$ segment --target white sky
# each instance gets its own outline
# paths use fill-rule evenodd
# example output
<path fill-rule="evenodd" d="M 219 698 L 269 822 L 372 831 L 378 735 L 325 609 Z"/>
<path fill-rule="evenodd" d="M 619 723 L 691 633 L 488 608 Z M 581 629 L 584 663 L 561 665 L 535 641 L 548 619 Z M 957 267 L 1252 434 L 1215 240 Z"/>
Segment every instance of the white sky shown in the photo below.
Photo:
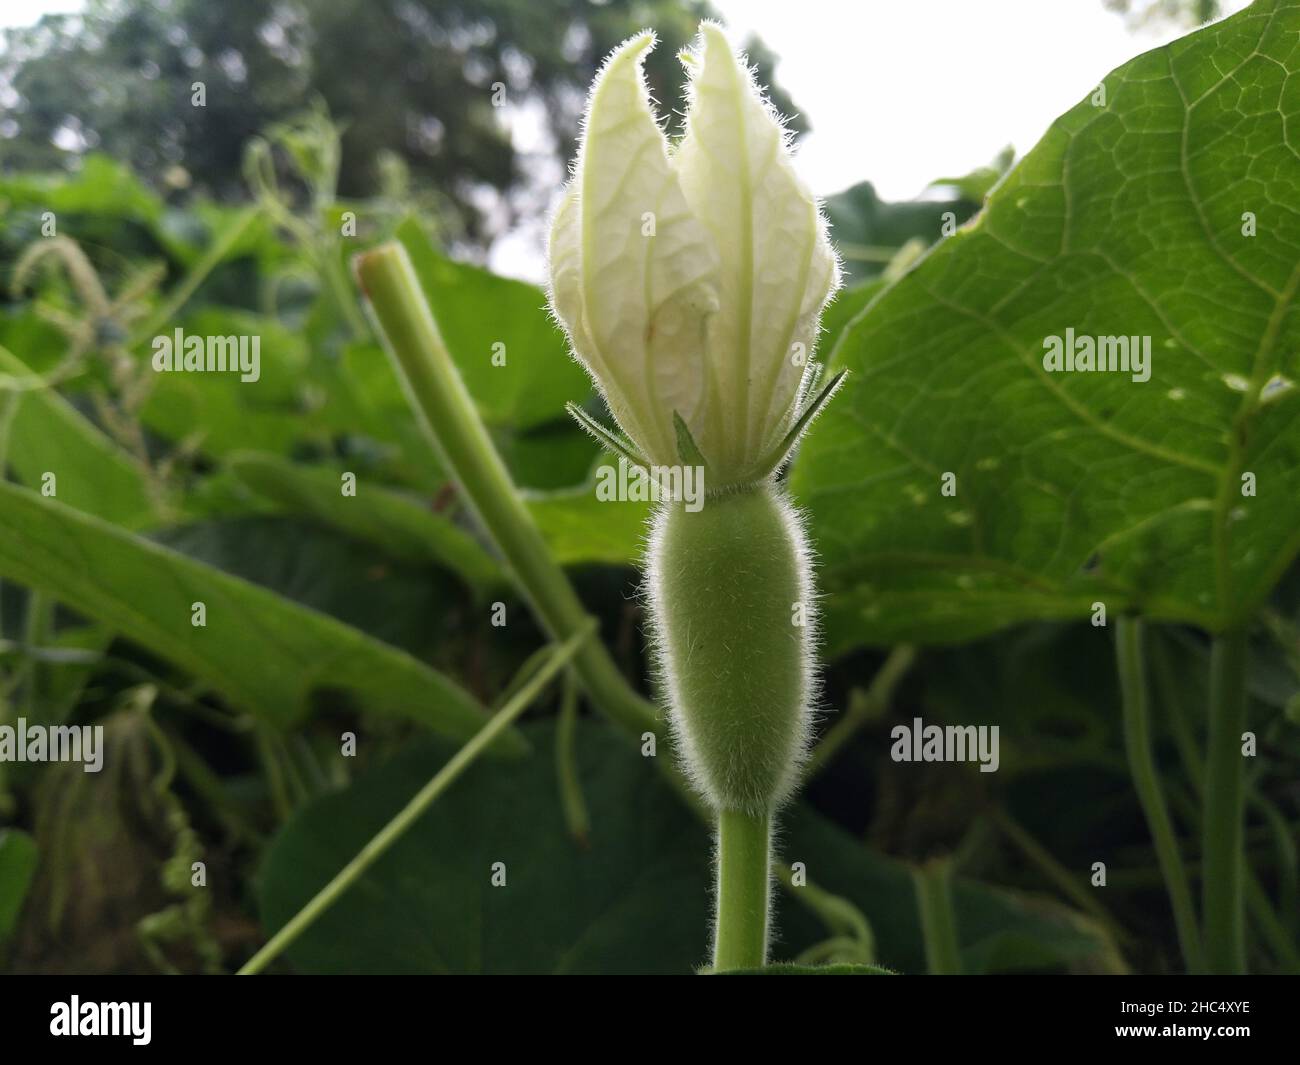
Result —
<path fill-rule="evenodd" d="M 826 196 L 868 178 L 886 200 L 916 197 L 937 177 L 959 175 L 989 162 L 1008 143 L 1021 155 L 1036 143 L 1052 120 L 1089 92 L 1107 72 L 1133 56 L 1186 32 L 1167 24 L 1136 32 L 1095 0 L 714 0 L 735 40 L 756 32 L 779 57 L 776 76 L 810 121 L 814 131 L 804 139 L 795 165 L 817 194 Z M 543 268 L 534 225 L 499 241 L 490 258 L 494 269 L 536 280 Z M 81 0 L 0 0 L 0 25 L 25 25 L 45 12 L 81 9 Z M 1246 0 L 1225 0 L 1229 14 L 1246 6 Z"/>
<path fill-rule="evenodd" d="M 3 0 L 3 6 L 0 10 L 0 27 L 14 27 L 28 25 L 35 22 L 44 14 L 57 14 L 78 12 L 85 7 L 84 0 Z"/>
<path fill-rule="evenodd" d="M 962 174 L 987 163 L 1008 143 L 1021 155 L 1035 144 L 1053 120 L 1092 90 L 1106 73 L 1136 55 L 1187 32 L 1167 24 L 1133 33 L 1123 17 L 1104 9 L 1101 0 L 714 0 L 737 38 L 754 31 L 778 54 L 777 79 L 811 121 L 814 131 L 803 140 L 798 167 L 819 195 L 828 195 L 866 177 L 886 199 L 912 198 L 935 178 Z M 1228 0 L 1227 14 L 1245 7 L 1246 0 Z"/>

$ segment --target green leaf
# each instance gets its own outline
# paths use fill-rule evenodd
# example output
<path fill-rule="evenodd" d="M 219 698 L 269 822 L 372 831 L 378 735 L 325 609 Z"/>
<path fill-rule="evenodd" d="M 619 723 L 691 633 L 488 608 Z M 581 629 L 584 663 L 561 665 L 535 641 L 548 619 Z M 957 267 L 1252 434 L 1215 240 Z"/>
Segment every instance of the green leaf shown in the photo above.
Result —
<path fill-rule="evenodd" d="M 104 154 L 95 153 L 85 156 L 74 178 L 64 171 L 41 174 L 19 174 L 0 180 L 0 200 L 7 201 L 6 210 L 25 207 L 38 211 L 53 211 L 58 217 L 76 215 L 103 215 L 116 220 L 132 220 L 151 226 L 158 221 L 164 209 L 162 201 L 139 180 L 126 165 Z"/>
<path fill-rule="evenodd" d="M 306 514 L 381 548 L 395 559 L 411 562 L 431 562 L 453 570 L 474 587 L 485 588 L 500 582 L 502 575 L 499 565 L 472 536 L 432 510 L 429 502 L 358 478 L 356 496 L 343 496 L 339 470 L 304 467 L 274 456 L 240 452 L 229 459 L 227 465 L 238 479 L 276 505 L 279 510 Z"/>
<path fill-rule="evenodd" d="M 221 457 L 237 450 L 252 449 L 284 454 L 318 428 L 306 387 L 309 354 L 302 338 L 270 317 L 224 308 L 205 308 L 162 331 L 167 335 L 179 327 L 186 337 L 235 336 L 259 339 L 259 375 L 257 381 L 242 381 L 240 372 L 156 372 L 156 381 L 142 412 L 142 420 L 151 429 L 176 442 L 195 440 L 201 453 Z"/>
<path fill-rule="evenodd" d="M 562 565 L 595 563 L 626 564 L 635 563 L 643 557 L 647 522 L 653 509 L 651 503 L 626 500 L 602 501 L 596 496 L 594 482 L 580 487 L 552 492 L 526 494 L 525 501 L 552 553 Z"/>
<path fill-rule="evenodd" d="M 823 313 L 821 321 L 822 335 L 817 348 L 820 361 L 833 360 L 836 347 L 847 328 L 856 317 L 861 314 L 874 298 L 889 285 L 883 278 L 876 278 L 842 290 L 835 294 Z"/>
<path fill-rule="evenodd" d="M 158 516 L 148 490 L 148 475 L 138 462 L 51 388 L 15 393 L 17 406 L 10 427 L 6 459 L 21 483 L 38 490 L 46 473 L 54 473 L 57 498 L 73 507 L 131 529 L 149 526 Z M 0 374 L 20 379 L 31 378 L 33 370 L 10 352 L 0 347 Z M 0 390 L 0 406 L 7 400 L 7 394 Z"/>
<path fill-rule="evenodd" d="M 707 958 L 711 836 L 627 739 L 599 720 L 584 719 L 576 733 L 577 775 L 592 815 L 588 848 L 577 846 L 569 833 L 554 772 L 552 720 L 523 726 L 537 753 L 520 763 L 475 765 L 287 953 L 294 966 L 306 972 L 625 973 L 693 973 Z M 432 738 L 358 780 L 344 792 L 317 799 L 281 830 L 269 849 L 259 880 L 259 902 L 268 934 L 292 917 L 455 752 Z M 876 930 L 878 955 L 886 966 L 921 972 L 924 952 L 910 871 L 902 863 L 871 853 L 857 840 L 802 806 L 781 817 L 782 852 L 803 862 L 820 887 L 852 899 Z M 953 888 L 969 971 L 1064 965 L 1098 951 L 1099 939 L 1011 894 L 959 879 Z M 825 938 L 827 929 L 786 891 L 777 895 L 778 956 L 794 956 Z M 491 886 L 492 863 L 505 863 L 506 887 Z M 1007 944 L 1034 944 L 1033 956 L 1015 954 Z"/>
<path fill-rule="evenodd" d="M 626 740 L 600 725 L 578 731 L 577 770 L 593 816 L 587 849 L 577 846 L 567 830 L 550 753 L 553 729 L 549 723 L 523 728 L 540 752 L 500 773 L 478 762 L 286 952 L 297 969 L 319 973 L 687 973 L 704 958 L 707 932 L 707 836 Z M 296 913 L 447 761 L 454 749 L 430 739 L 339 793 L 315 801 L 288 824 L 271 844 L 258 882 L 263 925 L 269 934 Z M 495 862 L 505 865 L 506 887 L 491 886 Z"/>
<path fill-rule="evenodd" d="M 482 415 L 489 424 L 524 429 L 564 416 L 566 401 L 588 394 L 591 387 L 586 374 L 569 355 L 564 335 L 547 315 L 545 294 L 533 285 L 493 275 L 485 270 L 446 259 L 434 249 L 418 223 L 410 219 L 399 227 L 396 234 L 407 250 L 434 315 L 438 329 Z M 505 358 L 505 365 L 494 365 L 494 354 Z"/>
<path fill-rule="evenodd" d="M 873 853 L 846 832 L 801 803 L 780 818 L 781 851 L 792 860 L 804 861 L 810 880 L 854 903 L 868 920 L 875 938 L 875 956 L 887 967 L 913 973 L 926 971 L 925 953 L 911 870 L 905 863 Z M 1106 948 L 1103 938 L 1073 911 L 958 877 L 952 884 L 965 973 L 1056 969 L 1103 954 Z M 778 928 L 783 930 L 785 943 L 779 953 L 792 957 L 825 936 L 824 928 L 784 892 L 778 896 Z"/>
<path fill-rule="evenodd" d="M 492 434 L 494 444 L 506 465 L 513 481 L 521 490 L 551 491 L 574 487 L 588 478 L 592 464 L 590 440 L 570 419 L 564 418 L 519 433 L 504 426 L 497 428 Z"/>
<path fill-rule="evenodd" d="M 979 202 L 969 197 L 967 189 L 960 189 L 962 196 L 957 200 L 924 200 L 889 202 L 881 200 L 871 183 L 863 181 L 827 198 L 825 206 L 833 240 L 840 252 L 847 281 L 853 283 L 878 275 L 896 252 L 910 241 L 918 238 L 928 245 L 938 240 L 942 232 L 945 214 L 952 211 L 958 224 L 967 220 L 979 208 Z"/>
<path fill-rule="evenodd" d="M 454 682 L 414 658 L 332 618 L 297 605 L 262 588 L 20 488 L 0 482 L 0 575 L 46 591 L 82 613 L 106 624 L 188 671 L 238 706 L 283 726 L 303 718 L 315 690 L 346 691 L 362 709 L 405 716 L 459 740 L 470 737 L 486 720 L 477 702 Z M 192 626 L 192 606 L 200 601 L 206 605 L 206 627 Z M 515 733 L 498 750 L 518 752 L 522 747 Z"/>
<path fill-rule="evenodd" d="M 993 193 L 982 216 L 943 243 L 885 293 L 843 334 L 835 362 L 855 372 L 808 442 L 791 477 L 795 493 L 810 507 L 827 599 L 826 621 L 832 653 L 858 644 L 963 639 L 1031 618 L 1080 617 L 1096 602 L 1216 629 L 1235 623 L 1266 595 L 1300 544 L 1300 390 L 1287 386 L 1299 373 L 1300 163 L 1285 126 L 1300 82 L 1300 3 L 1265 2 L 1128 63 L 1105 78 L 1105 106 L 1086 99 L 1063 117 Z M 1142 384 L 1126 373 L 1047 373 L 1043 364 L 1045 337 L 1077 335 L 1151 337 L 1151 379 Z M 1242 473 L 1256 477 L 1257 496 L 1242 496 Z M 944 473 L 956 474 L 956 495 L 941 494 Z M 1256 216 L 1257 235 L 1242 235 L 1246 211 Z"/>
<path fill-rule="evenodd" d="M 37 846 L 31 837 L 16 829 L 0 829 L 0 944 L 4 943 L 13 932 L 26 895 L 36 871 L 38 857 Z"/>
<path fill-rule="evenodd" d="M 295 515 L 253 514 L 195 522 L 158 531 L 150 539 L 186 556 L 259 586 L 299 605 L 326 614 L 380 641 L 438 667 L 460 665 L 474 634 L 465 630 L 465 597 L 454 576 L 427 566 L 401 562 L 375 552 L 372 546 L 332 527 Z"/>

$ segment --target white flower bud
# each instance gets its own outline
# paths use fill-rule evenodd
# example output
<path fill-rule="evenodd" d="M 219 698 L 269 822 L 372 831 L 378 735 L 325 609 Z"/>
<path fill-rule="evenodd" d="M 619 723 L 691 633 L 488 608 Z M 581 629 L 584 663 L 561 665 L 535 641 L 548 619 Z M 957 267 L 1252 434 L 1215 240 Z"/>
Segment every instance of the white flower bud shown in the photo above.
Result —
<path fill-rule="evenodd" d="M 679 418 L 707 464 L 712 489 L 759 479 L 776 467 L 791 442 L 822 308 L 838 282 L 838 267 L 817 202 L 792 171 L 788 134 L 716 24 L 705 22 L 694 51 L 683 55 L 691 80 L 686 132 L 679 145 L 670 145 L 654 113 L 640 67 L 655 38 L 648 31 L 624 43 L 610 56 L 592 87 L 578 160 L 553 223 L 550 243 L 551 303 L 578 356 L 593 375 L 617 421 L 643 456 L 653 464 L 670 465 L 689 460 L 679 445 Z"/>

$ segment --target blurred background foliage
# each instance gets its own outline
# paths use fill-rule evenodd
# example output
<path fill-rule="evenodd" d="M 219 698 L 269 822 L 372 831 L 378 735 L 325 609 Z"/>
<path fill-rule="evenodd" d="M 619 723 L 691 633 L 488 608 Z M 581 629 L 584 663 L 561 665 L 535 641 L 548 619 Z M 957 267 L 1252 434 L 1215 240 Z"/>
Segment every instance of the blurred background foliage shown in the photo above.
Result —
<path fill-rule="evenodd" d="M 105 725 L 111 770 L 88 776 L 75 766 L 0 765 L 0 956 L 11 971 L 232 971 L 313 893 L 448 758 L 544 639 L 431 452 L 357 302 L 346 264 L 357 248 L 391 238 L 406 244 L 453 356 L 530 509 L 628 676 L 649 692 L 636 586 L 645 507 L 597 505 L 589 484 L 599 457 L 563 411 L 570 398 L 602 412 L 533 287 L 473 264 L 518 215 L 544 211 L 572 149 L 585 89 L 607 50 L 645 24 L 661 33 L 648 73 L 663 110 L 679 112 L 677 52 L 709 5 L 671 0 L 238 2 L 94 0 L 85 15 L 6 32 L 0 85 L 0 470 L 28 488 L 58 470 L 57 506 L 1 484 L 0 703 L 8 719 Z M 1109 635 L 1085 622 L 1034 622 L 961 645 L 915 649 L 841 638 L 827 675 L 823 734 L 852 722 L 780 833 L 786 854 L 806 863 L 812 886 L 779 897 L 779 957 L 876 961 L 911 972 L 927 965 L 913 879 L 936 858 L 953 866 L 963 965 L 967 971 L 1174 971 L 1181 965 L 1158 867 L 1125 767 Z M 706 955 L 708 834 L 624 737 L 584 706 L 575 726 L 554 693 L 515 734 L 517 746 L 481 763 L 279 963 L 304 971 L 688 971 Z M 1256 655 L 1250 696 L 1268 746 L 1249 832 L 1252 957 L 1261 971 L 1297 968 L 1294 756 L 1297 660 L 1286 652 L 1300 618 L 1300 579 L 1284 580 Z M 860 309 L 954 223 L 970 219 L 1013 160 L 1009 149 L 981 172 L 938 178 L 931 200 L 886 204 L 865 180 L 827 202 L 852 286 L 828 312 L 824 351 Z M 1159 754 L 1193 860 L 1199 807 L 1194 775 L 1176 773 L 1199 758 L 1205 638 L 1173 625 L 1155 637 Z M 263 377 L 256 387 L 149 371 L 149 340 L 178 326 L 188 334 L 261 336 Z M 899 766 L 888 759 L 890 727 L 913 720 L 1001 725 L 1004 769 L 990 778 L 969 766 Z M 532 150 L 514 144 L 489 99 L 495 82 L 546 134 Z M 773 53 L 756 40 L 747 47 L 783 114 L 799 110 L 772 77 Z M 205 597 L 232 622 L 192 630 L 188 604 Z M 488 888 L 488 864 L 508 856 L 511 890 Z M 1099 854 L 1111 867 L 1105 892 L 1087 886 Z M 510 373 L 491 367 L 495 341 L 505 342 Z M 206 863 L 207 889 L 191 888 L 191 862 Z M 194 81 L 206 82 L 207 107 L 189 105 Z M 357 500 L 339 494 L 343 474 L 356 474 Z M 509 624 L 491 625 L 492 603 L 505 603 Z M 355 758 L 340 751 L 344 733 L 358 736 Z"/>
<path fill-rule="evenodd" d="M 6 167 L 26 170 L 65 167 L 88 151 L 101 151 L 123 162 L 164 194 L 193 188 L 228 202 L 246 195 L 239 164 L 247 140 L 300 111 L 304 100 L 319 99 L 338 123 L 342 134 L 338 192 L 352 198 L 380 191 L 394 162 L 438 199 L 437 221 L 446 235 L 476 240 L 508 223 L 526 186 L 529 159 L 512 142 L 493 105 L 493 87 L 502 86 L 511 106 L 534 116 L 552 157 L 570 159 L 588 84 L 612 47 L 645 26 L 655 26 L 662 44 L 647 61 L 648 80 L 666 112 L 682 112 L 677 51 L 689 43 L 701 18 L 716 16 L 707 3 L 694 0 L 626 0 L 597 4 L 571 0 L 542 4 L 521 0 L 410 0 L 400 3 L 352 0 L 208 3 L 204 0 L 93 0 L 85 16 L 46 18 L 33 28 L 8 31 L 0 75 L 16 95 L 6 134 Z M 776 104 L 802 130 L 797 107 L 772 79 L 772 55 L 760 41 L 746 45 Z M 211 98 L 207 107 L 191 107 L 191 85 L 203 81 Z"/>

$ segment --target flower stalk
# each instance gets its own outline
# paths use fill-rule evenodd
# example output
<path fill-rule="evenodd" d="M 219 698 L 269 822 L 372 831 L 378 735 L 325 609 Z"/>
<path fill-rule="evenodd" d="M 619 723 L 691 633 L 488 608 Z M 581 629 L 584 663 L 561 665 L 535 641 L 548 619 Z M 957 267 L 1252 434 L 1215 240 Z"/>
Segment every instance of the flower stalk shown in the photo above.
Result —
<path fill-rule="evenodd" d="M 766 964 L 769 932 L 771 815 L 722 810 L 718 817 L 716 925 L 713 966 L 716 971 L 757 968 Z"/>
<path fill-rule="evenodd" d="M 1152 750 L 1149 698 L 1142 620 L 1136 617 L 1119 616 L 1116 633 L 1118 669 L 1121 687 L 1125 745 L 1132 779 L 1155 846 L 1158 860 L 1173 910 L 1180 947 L 1188 971 L 1195 973 L 1201 970 L 1201 945 L 1187 872 L 1161 788 Z"/>
<path fill-rule="evenodd" d="M 1205 963 L 1210 973 L 1241 973 L 1245 971 L 1243 894 L 1245 870 L 1243 844 L 1244 788 L 1244 759 L 1240 750 L 1245 722 L 1246 696 L 1245 684 L 1247 651 L 1245 631 L 1239 629 L 1216 635 L 1212 646 L 1209 693 L 1210 697 L 1203 821 L 1203 908 Z"/>

